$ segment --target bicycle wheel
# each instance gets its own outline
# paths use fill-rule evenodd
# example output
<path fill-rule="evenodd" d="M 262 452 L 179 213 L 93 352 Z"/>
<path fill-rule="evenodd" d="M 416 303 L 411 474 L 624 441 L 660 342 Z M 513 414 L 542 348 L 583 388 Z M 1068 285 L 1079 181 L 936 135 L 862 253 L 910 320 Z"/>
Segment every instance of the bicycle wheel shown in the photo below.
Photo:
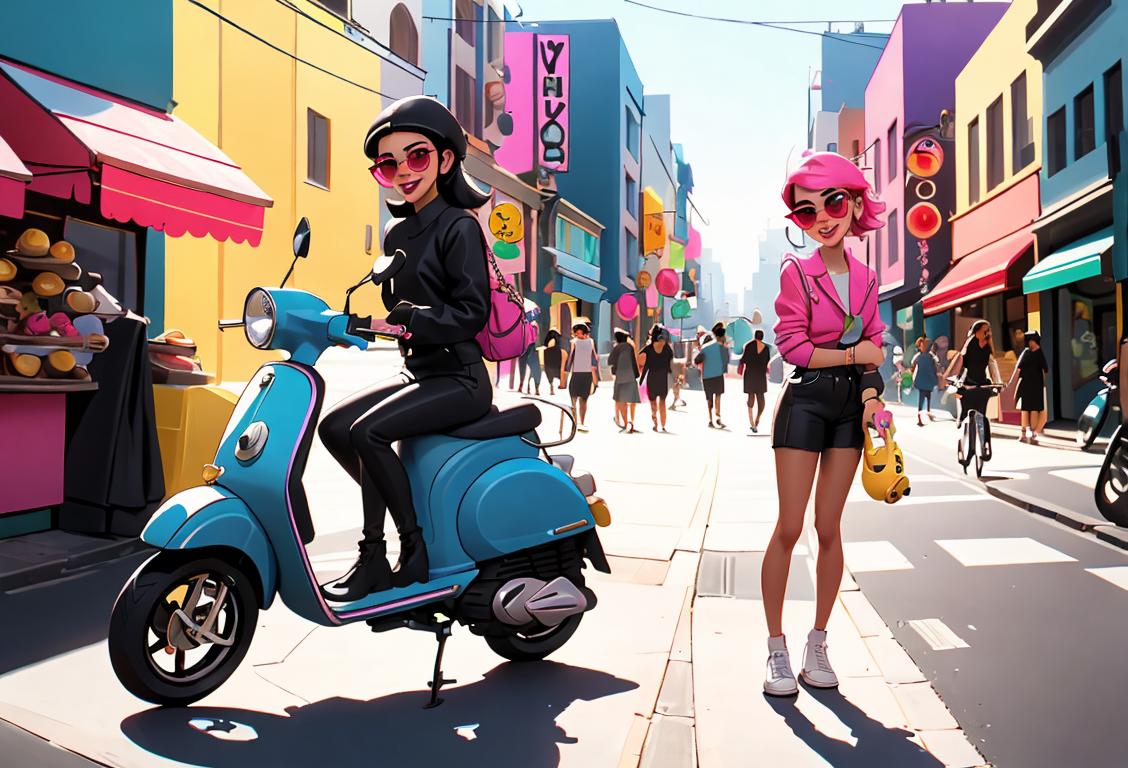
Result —
<path fill-rule="evenodd" d="M 976 453 L 975 434 L 974 426 L 973 412 L 966 415 L 959 447 L 959 460 L 966 475 L 968 467 Z"/>
<path fill-rule="evenodd" d="M 981 479 L 984 465 L 984 460 L 981 456 L 977 455 L 975 458 L 975 467 L 976 477 Z"/>

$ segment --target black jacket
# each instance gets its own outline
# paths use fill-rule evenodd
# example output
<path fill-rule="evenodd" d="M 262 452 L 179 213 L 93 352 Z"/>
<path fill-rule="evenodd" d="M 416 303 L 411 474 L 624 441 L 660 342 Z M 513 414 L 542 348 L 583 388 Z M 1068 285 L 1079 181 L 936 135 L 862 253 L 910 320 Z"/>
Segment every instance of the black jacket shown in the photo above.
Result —
<path fill-rule="evenodd" d="M 412 337 L 403 343 L 408 370 L 435 369 L 451 370 L 481 360 L 481 351 L 474 339 L 488 320 L 490 287 L 484 241 L 478 221 L 468 211 L 448 205 L 441 197 L 391 228 L 384 241 L 384 253 L 389 254 L 402 249 L 407 261 L 399 273 L 382 285 L 382 300 L 388 311 L 388 322 L 405 325 Z"/>

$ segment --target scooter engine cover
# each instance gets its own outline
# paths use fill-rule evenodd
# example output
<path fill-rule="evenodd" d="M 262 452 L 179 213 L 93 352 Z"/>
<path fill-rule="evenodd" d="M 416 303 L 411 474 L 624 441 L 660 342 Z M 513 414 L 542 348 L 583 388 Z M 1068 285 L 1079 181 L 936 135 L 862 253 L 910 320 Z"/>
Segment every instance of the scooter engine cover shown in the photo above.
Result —
<path fill-rule="evenodd" d="M 585 498 L 570 477 L 548 462 L 532 458 L 518 458 L 499 463 L 484 472 L 470 485 L 459 506 L 458 527 L 459 537 L 467 554 L 479 562 L 594 529 L 595 523 Z"/>

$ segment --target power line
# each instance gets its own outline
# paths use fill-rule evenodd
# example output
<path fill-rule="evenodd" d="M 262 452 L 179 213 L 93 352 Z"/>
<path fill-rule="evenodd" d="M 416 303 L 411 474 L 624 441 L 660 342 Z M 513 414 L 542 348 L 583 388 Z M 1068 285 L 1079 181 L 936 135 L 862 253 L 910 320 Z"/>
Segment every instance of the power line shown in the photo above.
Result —
<path fill-rule="evenodd" d="M 291 59 L 365 91 L 385 98 L 394 99 L 394 97 L 350 79 L 295 55 L 265 39 L 214 10 L 198 0 L 187 0 L 193 5 L 205 11 L 219 19 L 224 23 L 240 31 L 270 48 L 286 56 Z"/>

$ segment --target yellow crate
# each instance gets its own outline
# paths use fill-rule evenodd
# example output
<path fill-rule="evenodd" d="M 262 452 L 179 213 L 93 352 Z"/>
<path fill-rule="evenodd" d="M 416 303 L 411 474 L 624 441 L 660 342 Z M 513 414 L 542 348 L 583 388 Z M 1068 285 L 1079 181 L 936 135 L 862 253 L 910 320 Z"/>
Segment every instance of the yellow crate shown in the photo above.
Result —
<path fill-rule="evenodd" d="M 212 462 L 224 429 L 238 399 L 236 394 L 215 386 L 179 386 L 154 384 L 154 396 L 158 436 L 165 479 L 166 498 L 179 491 L 202 484 L 201 471 L 205 464 Z"/>

